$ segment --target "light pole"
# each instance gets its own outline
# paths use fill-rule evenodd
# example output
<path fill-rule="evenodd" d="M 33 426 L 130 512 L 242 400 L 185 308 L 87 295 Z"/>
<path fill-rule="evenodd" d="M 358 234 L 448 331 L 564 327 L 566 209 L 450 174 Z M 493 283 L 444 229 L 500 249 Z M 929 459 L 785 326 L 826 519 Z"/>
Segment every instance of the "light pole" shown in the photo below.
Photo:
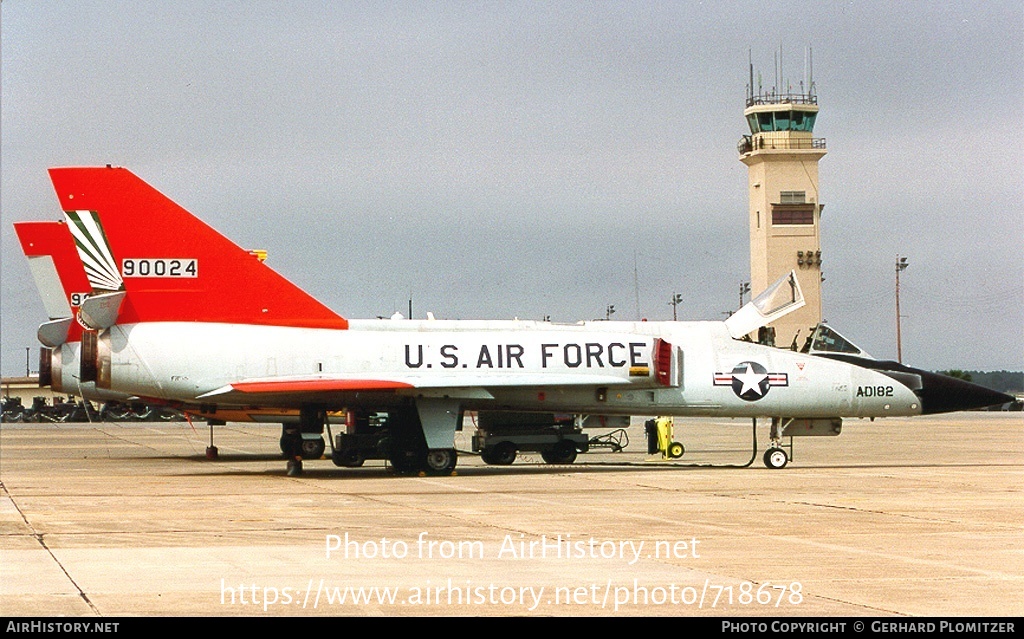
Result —
<path fill-rule="evenodd" d="M 672 299 L 669 303 L 673 308 L 673 321 L 677 321 L 677 306 L 681 303 L 682 299 L 682 295 L 677 293 L 673 293 Z"/>
<path fill-rule="evenodd" d="M 739 308 L 743 308 L 743 303 L 744 295 L 750 292 L 750 282 L 743 282 L 741 281 L 739 285 Z"/>
<path fill-rule="evenodd" d="M 615 309 L 614 305 L 608 305 L 606 308 L 606 320 L 610 320 L 611 315 L 615 313 Z"/>
<path fill-rule="evenodd" d="M 901 322 L 900 305 L 900 273 L 907 268 L 908 262 L 906 257 L 900 257 L 897 253 L 895 265 L 895 286 L 896 308 L 896 326 L 897 348 L 897 361 L 902 364 Z"/>

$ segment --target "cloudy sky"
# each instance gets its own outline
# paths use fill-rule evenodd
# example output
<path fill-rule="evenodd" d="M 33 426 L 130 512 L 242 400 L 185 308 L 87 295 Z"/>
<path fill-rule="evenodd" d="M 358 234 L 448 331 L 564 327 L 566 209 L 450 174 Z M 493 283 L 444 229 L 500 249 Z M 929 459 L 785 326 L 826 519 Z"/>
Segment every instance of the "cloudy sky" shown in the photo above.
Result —
<path fill-rule="evenodd" d="M 825 317 L 834 327 L 878 357 L 895 358 L 894 264 L 897 253 L 910 259 L 901 279 L 904 361 L 928 369 L 1024 369 L 1024 12 L 1019 1 L 915 3 L 867 2 L 214 2 L 5 0 L 0 7 L 2 78 L 0 137 L 0 362 L 4 375 L 24 373 L 26 346 L 36 350 L 35 329 L 45 316 L 11 226 L 15 220 L 58 219 L 61 213 L 45 170 L 52 165 L 123 165 L 245 247 L 266 248 L 272 266 L 348 318 L 372 317 L 408 309 L 445 318 L 594 319 L 614 304 L 614 319 L 671 319 L 671 295 L 681 293 L 680 319 L 720 319 L 738 304 L 738 283 L 749 278 L 746 168 L 737 158 L 749 57 L 769 85 L 780 48 L 787 82 L 799 86 L 809 46 L 821 109 L 814 135 L 827 138 L 828 154 L 820 163 Z"/>

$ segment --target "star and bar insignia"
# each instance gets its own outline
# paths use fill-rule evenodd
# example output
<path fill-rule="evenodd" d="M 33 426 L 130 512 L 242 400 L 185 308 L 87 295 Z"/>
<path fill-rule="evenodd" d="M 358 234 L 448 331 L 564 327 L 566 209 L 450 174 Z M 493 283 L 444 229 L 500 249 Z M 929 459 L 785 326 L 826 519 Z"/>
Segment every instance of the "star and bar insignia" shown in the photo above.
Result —
<path fill-rule="evenodd" d="M 729 372 L 716 372 L 714 376 L 714 386 L 731 386 L 735 394 L 740 398 L 746 401 L 756 401 L 764 397 L 772 386 L 788 386 L 788 373 L 769 373 L 766 368 L 757 362 L 746 361 L 738 364 Z"/>

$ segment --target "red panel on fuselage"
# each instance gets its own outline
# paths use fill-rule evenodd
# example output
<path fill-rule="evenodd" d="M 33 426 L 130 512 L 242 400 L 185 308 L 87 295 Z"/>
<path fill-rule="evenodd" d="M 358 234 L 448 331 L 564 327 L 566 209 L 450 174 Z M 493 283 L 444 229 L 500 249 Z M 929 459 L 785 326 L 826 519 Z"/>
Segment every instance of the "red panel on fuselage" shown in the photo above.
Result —
<path fill-rule="evenodd" d="M 248 393 L 284 393 L 307 392 L 335 392 L 396 390 L 413 388 L 412 384 L 382 380 L 343 380 L 321 379 L 309 379 L 305 380 L 290 380 L 259 382 L 237 382 L 230 385 L 237 391 Z"/>

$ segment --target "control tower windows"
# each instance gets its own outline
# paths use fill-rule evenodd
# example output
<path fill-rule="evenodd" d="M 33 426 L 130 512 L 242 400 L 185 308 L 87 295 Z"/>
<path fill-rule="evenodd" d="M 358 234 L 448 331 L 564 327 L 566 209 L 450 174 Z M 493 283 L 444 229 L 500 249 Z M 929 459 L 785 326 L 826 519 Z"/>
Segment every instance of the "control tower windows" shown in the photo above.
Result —
<path fill-rule="evenodd" d="M 772 111 L 752 113 L 747 116 L 748 125 L 752 134 L 764 132 L 791 131 L 797 131 L 812 132 L 816 116 L 815 112 L 799 110 L 781 110 L 779 111 Z"/>

